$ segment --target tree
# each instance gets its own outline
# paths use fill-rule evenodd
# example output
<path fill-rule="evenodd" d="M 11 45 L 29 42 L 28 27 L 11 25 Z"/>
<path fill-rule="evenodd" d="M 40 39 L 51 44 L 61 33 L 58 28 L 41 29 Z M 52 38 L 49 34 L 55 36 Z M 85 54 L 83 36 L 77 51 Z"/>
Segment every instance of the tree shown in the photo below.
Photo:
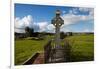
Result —
<path fill-rule="evenodd" d="M 28 25 L 26 28 L 25 26 L 26 37 L 32 37 L 33 35 L 34 29 L 33 28 L 29 28 Z"/>
<path fill-rule="evenodd" d="M 30 37 L 32 37 L 33 36 L 33 32 L 34 30 L 35 29 L 31 28 L 30 27 L 29 32 Z"/>
<path fill-rule="evenodd" d="M 71 32 L 69 32 L 69 36 L 72 36 L 74 34 Z"/>
<path fill-rule="evenodd" d="M 29 36 L 29 27 L 25 27 L 26 38 L 27 37 Z"/>

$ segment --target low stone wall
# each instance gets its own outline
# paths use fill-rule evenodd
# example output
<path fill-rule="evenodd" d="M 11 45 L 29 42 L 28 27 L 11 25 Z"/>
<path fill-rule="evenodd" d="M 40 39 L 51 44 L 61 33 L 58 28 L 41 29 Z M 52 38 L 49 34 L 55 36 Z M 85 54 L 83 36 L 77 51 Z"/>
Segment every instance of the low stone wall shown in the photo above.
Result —
<path fill-rule="evenodd" d="M 33 55 L 27 60 L 22 64 L 24 65 L 28 65 L 33 64 L 33 63 L 37 57 L 38 57 L 40 53 L 35 53 L 37 54 Z"/>
<path fill-rule="evenodd" d="M 49 62 L 49 60 L 51 49 L 51 41 L 49 41 L 44 47 L 44 58 L 45 58 L 44 62 L 47 63 Z"/>

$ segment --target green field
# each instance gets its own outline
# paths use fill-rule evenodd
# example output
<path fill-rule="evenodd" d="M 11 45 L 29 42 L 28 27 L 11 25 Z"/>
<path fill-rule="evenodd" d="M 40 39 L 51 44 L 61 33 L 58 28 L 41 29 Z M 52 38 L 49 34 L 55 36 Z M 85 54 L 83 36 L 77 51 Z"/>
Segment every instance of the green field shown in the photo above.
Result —
<path fill-rule="evenodd" d="M 64 38 L 66 39 L 64 40 L 68 40 L 71 46 L 71 52 L 70 61 L 74 61 L 72 62 L 79 61 L 90 61 L 94 60 L 94 35 L 92 34 L 87 35 L 89 34 L 85 35 L 87 34 L 83 35 L 76 35 Z"/>
<path fill-rule="evenodd" d="M 93 60 L 94 56 L 94 35 L 92 34 L 85 35 L 87 34 L 83 35 L 77 35 L 69 36 L 64 39 L 64 41 L 69 41 L 69 42 L 71 46 L 71 54 L 70 58 L 72 58 L 69 60 L 74 61 L 82 61 Z M 21 64 L 26 61 L 29 57 L 37 52 L 43 52 L 43 49 L 46 43 L 51 39 L 53 39 L 49 36 L 48 36 L 43 40 L 35 40 L 27 39 L 19 40 L 15 40 L 15 64 L 17 65 Z"/>
<path fill-rule="evenodd" d="M 29 38 L 24 39 L 20 40 L 15 40 L 15 65 L 17 65 L 21 64 L 26 61 L 29 57 L 33 55 L 37 52 L 43 52 L 43 48 L 45 48 L 43 46 L 49 41 L 50 37 L 48 36 L 43 40 L 32 40 Z"/>

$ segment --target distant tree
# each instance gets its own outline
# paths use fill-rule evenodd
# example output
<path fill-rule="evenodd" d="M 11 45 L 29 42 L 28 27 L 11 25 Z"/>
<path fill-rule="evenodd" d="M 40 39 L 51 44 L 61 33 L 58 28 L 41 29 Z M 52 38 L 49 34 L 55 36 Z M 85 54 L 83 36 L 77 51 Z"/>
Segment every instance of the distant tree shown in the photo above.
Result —
<path fill-rule="evenodd" d="M 28 26 L 26 27 L 25 28 L 26 37 L 30 36 L 29 35 L 29 27 Z"/>
<path fill-rule="evenodd" d="M 72 36 L 74 34 L 71 32 L 69 32 L 69 36 Z"/>
<path fill-rule="evenodd" d="M 34 29 L 32 28 L 30 28 L 29 35 L 30 33 L 30 37 L 34 36 L 33 35 Z"/>
<path fill-rule="evenodd" d="M 44 31 L 40 33 L 44 36 L 46 35 L 46 32 Z"/>
<path fill-rule="evenodd" d="M 32 37 L 33 35 L 34 29 L 33 28 L 29 28 L 28 25 L 26 28 L 25 26 L 26 37 Z"/>

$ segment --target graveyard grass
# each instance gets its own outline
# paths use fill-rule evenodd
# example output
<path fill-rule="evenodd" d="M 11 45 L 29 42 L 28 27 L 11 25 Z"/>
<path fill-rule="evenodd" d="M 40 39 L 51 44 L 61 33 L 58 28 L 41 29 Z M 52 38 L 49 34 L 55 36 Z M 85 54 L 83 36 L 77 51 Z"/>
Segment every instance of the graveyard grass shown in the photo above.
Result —
<path fill-rule="evenodd" d="M 80 61 L 90 61 L 94 59 L 94 35 L 92 34 L 80 34 L 82 35 L 77 35 L 69 36 L 64 39 L 65 42 L 66 40 L 69 41 L 69 42 L 71 46 L 71 57 L 70 55 L 71 59 L 69 59 L 73 62 Z M 19 40 L 15 40 L 15 65 L 19 65 L 26 61 L 28 58 L 37 52 L 43 52 L 43 49 L 46 43 L 51 39 L 53 39 L 49 36 L 48 36 L 43 40 L 33 40 L 27 39 Z"/>
<path fill-rule="evenodd" d="M 50 37 L 51 36 L 47 36 L 44 40 L 32 40 L 31 38 L 27 38 L 20 40 L 15 40 L 15 65 L 19 65 L 24 63 L 27 59 L 33 55 L 38 52 L 39 54 L 39 52 L 43 52 L 43 48 L 45 48 L 43 46 L 49 41 Z"/>
<path fill-rule="evenodd" d="M 81 61 L 93 61 L 94 59 L 94 34 L 83 34 L 81 35 L 77 35 L 71 36 L 67 38 L 64 39 L 67 40 L 68 40 L 70 45 L 71 45 L 71 52 L 70 61 L 74 62 Z"/>

